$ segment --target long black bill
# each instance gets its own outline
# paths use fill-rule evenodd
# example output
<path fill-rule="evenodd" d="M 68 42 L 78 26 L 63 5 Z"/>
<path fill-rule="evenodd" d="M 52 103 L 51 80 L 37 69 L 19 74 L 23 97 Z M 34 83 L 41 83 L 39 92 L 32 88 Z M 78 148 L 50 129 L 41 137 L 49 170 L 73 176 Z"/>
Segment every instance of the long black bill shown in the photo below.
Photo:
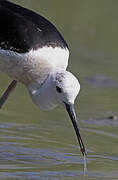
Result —
<path fill-rule="evenodd" d="M 84 144 L 81 136 L 79 130 L 77 119 L 74 107 L 74 105 L 71 105 L 64 102 L 68 113 L 72 121 L 72 123 L 74 127 L 77 137 L 80 147 L 80 149 L 83 155 L 86 155 L 86 152 Z"/>

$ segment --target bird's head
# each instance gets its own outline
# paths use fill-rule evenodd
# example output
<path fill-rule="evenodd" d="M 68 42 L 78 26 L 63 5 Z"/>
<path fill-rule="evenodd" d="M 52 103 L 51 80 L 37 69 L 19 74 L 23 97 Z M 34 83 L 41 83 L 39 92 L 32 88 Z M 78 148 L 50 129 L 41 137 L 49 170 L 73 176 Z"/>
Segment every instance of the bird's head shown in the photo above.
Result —
<path fill-rule="evenodd" d="M 66 71 L 63 70 L 52 73 L 51 75 L 49 75 L 45 82 L 39 89 L 38 86 L 34 85 L 29 88 L 30 90 L 30 94 L 32 99 L 35 104 L 43 109 L 52 109 L 58 105 L 60 104 L 60 105 L 64 106 L 68 113 L 70 117 L 76 133 L 80 146 L 81 150 L 84 155 L 86 154 L 84 145 L 79 131 L 77 119 L 75 111 L 74 104 L 76 98 L 80 90 L 80 86 L 79 82 L 75 76 L 71 73 L 67 71 Z M 37 80 L 37 82 L 36 85 L 38 82 Z M 34 88 L 35 87 L 36 87 L 38 88 Z"/>
<path fill-rule="evenodd" d="M 66 104 L 70 105 L 74 105 L 74 102 L 80 90 L 80 86 L 79 82 L 75 76 L 71 73 L 67 71 L 62 71 L 57 73 L 55 74 L 57 75 L 53 76 L 53 78 L 55 91 L 56 99 L 58 103 L 64 105 L 62 106 L 66 106 Z"/>

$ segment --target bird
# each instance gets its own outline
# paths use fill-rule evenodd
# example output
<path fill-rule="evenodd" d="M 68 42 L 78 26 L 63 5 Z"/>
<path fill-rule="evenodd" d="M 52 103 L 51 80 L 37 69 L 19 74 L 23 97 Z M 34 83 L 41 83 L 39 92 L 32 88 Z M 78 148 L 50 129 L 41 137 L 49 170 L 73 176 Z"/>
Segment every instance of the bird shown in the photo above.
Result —
<path fill-rule="evenodd" d="M 2 95 L 0 99 L 0 108 L 1 108 L 11 93 L 15 88 L 18 83 L 22 83 L 27 89 L 31 98 L 33 103 L 38 107 L 45 110 L 51 110 L 60 105 L 66 109 L 71 120 L 76 133 L 77 139 L 79 143 L 82 154 L 86 157 L 86 149 L 81 136 L 78 124 L 78 122 L 75 110 L 75 100 L 80 90 L 80 84 L 78 80 L 71 72 L 67 71 L 68 62 L 69 56 L 69 49 L 68 45 L 60 33 L 54 25 L 45 18 L 37 13 L 33 11 L 11 2 L 7 0 L 0 0 L 0 64 L 0 72 L 8 75 L 12 80 L 12 81 L 6 90 Z"/>

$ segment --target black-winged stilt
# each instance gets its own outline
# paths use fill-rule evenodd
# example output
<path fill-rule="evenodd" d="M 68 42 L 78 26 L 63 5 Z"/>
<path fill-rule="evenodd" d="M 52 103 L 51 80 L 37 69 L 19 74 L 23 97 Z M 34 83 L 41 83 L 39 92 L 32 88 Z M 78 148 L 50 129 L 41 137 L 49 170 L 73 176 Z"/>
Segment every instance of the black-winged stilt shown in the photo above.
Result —
<path fill-rule="evenodd" d="M 68 45 L 53 24 L 51 24 L 48 20 L 32 11 L 10 2 L 6 0 L 0 0 L 0 64 L 0 71 L 10 76 L 13 80 L 3 95 L 0 100 L 1 108 L 11 92 L 15 87 L 18 81 L 19 82 L 23 83 L 27 88 L 31 97 L 33 102 L 39 107 L 43 109 L 52 109 L 60 104 L 65 107 L 71 119 L 76 132 L 81 151 L 84 156 L 86 155 L 86 151 L 80 134 L 76 116 L 74 108 L 74 101 L 80 90 L 80 85 L 78 81 L 74 75 L 66 70 L 68 64 L 69 52 Z"/>

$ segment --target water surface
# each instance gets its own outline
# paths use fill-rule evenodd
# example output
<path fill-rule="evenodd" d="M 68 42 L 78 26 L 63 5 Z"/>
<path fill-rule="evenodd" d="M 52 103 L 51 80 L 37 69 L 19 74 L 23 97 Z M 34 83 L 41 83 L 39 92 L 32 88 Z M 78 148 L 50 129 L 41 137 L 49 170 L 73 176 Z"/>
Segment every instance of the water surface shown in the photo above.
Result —
<path fill-rule="evenodd" d="M 118 70 L 117 72 L 118 66 L 118 38 L 117 34 L 118 30 L 118 20 L 117 22 L 118 13 L 117 9 L 118 5 L 118 1 L 102 0 L 103 1 L 92 0 L 86 1 L 82 0 L 68 1 L 66 0 L 62 1 L 27 0 L 23 1 L 17 0 L 16 2 L 22 5 L 38 12 L 46 17 L 54 23 L 62 33 L 70 47 L 70 53 L 69 70 L 73 72 L 79 78 L 81 85 L 81 91 L 76 103 L 76 108 L 83 138 L 86 145 L 88 154 L 87 163 L 88 172 L 85 178 L 83 174 L 83 158 L 79 149 L 73 128 L 67 114 L 63 108 L 61 107 L 49 112 L 45 112 L 40 110 L 33 105 L 26 89 L 23 85 L 19 84 L 14 92 L 9 99 L 0 113 L 0 179 L 13 180 L 25 179 L 42 180 L 82 180 L 86 179 L 95 180 L 113 180 L 118 179 L 118 118 L 117 120 L 118 112 Z M 0 94 L 5 89 L 11 80 L 6 75 L 0 75 Z"/>

